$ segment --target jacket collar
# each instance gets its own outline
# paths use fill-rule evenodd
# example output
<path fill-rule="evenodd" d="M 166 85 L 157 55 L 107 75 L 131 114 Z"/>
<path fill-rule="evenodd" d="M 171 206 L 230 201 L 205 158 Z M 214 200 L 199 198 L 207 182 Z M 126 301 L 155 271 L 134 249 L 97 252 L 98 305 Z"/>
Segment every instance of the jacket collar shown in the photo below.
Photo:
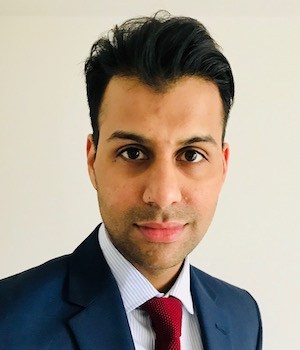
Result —
<path fill-rule="evenodd" d="M 218 299 L 217 296 L 206 281 L 204 273 L 198 270 L 197 274 L 195 267 L 191 267 L 191 287 L 192 295 L 196 310 L 201 330 L 201 336 L 204 347 L 207 350 L 216 350 L 220 349 L 225 350 L 232 350 L 230 333 L 229 329 L 228 318 L 222 309 L 217 304 Z"/>
<path fill-rule="evenodd" d="M 98 226 L 92 233 L 74 252 L 71 256 L 69 265 L 68 298 L 71 303 L 81 306 L 82 310 L 71 318 L 68 323 L 81 350 L 104 349 L 118 349 L 135 350 L 125 310 L 117 284 L 109 268 L 98 243 Z M 205 274 L 201 272 L 196 272 L 196 268 L 191 267 L 191 291 L 199 321 L 204 349 L 209 350 L 219 349 L 226 350 L 231 350 L 231 344 L 229 328 L 227 317 L 217 305 L 217 296 L 206 281 Z"/>
<path fill-rule="evenodd" d="M 69 325 L 81 350 L 104 349 L 134 349 L 133 341 L 131 335 L 126 314 L 116 282 L 104 258 L 98 243 L 98 226 L 93 232 L 74 252 L 70 257 L 69 270 L 68 298 L 71 303 L 81 306 L 83 309 L 69 320 Z"/>

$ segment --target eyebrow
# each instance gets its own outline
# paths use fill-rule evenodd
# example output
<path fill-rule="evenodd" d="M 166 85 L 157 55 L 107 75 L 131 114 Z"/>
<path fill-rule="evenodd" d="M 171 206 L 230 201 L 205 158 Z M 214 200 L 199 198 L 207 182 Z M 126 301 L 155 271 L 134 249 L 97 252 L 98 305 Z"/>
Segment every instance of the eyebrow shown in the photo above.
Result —
<path fill-rule="evenodd" d="M 196 143 L 210 143 L 214 145 L 217 145 L 217 143 L 213 137 L 209 135 L 204 135 L 206 136 L 195 136 L 190 138 L 186 140 L 181 141 L 180 144 L 184 145 L 182 146 L 187 146 Z"/>
<path fill-rule="evenodd" d="M 108 139 L 108 141 L 111 141 L 117 139 L 123 139 L 135 141 L 138 143 L 143 144 L 149 143 L 150 141 L 150 140 L 140 135 L 133 133 L 122 131 L 114 131 Z"/>
<path fill-rule="evenodd" d="M 112 141 L 118 139 L 132 140 L 140 144 L 147 144 L 151 143 L 151 140 L 143 136 L 133 133 L 122 131 L 116 131 L 111 134 L 111 136 L 106 140 L 108 141 Z M 213 137 L 209 135 L 205 135 L 203 136 L 194 136 L 190 138 L 185 140 L 179 141 L 179 144 L 183 146 L 188 146 L 195 143 L 209 143 L 215 145 L 217 145 L 217 143 Z"/>

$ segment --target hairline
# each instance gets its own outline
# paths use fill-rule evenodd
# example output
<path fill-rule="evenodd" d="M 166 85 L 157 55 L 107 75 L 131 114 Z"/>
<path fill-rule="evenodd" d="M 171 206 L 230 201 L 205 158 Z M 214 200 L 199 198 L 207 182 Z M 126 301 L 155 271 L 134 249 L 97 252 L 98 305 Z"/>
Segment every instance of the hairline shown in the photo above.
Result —
<path fill-rule="evenodd" d="M 139 75 L 127 74 L 116 74 L 111 77 L 106 86 L 101 100 L 99 101 L 98 118 L 98 128 L 101 124 L 99 123 L 102 110 L 103 110 L 103 101 L 104 101 L 108 86 L 114 79 L 129 80 L 134 81 L 141 84 L 146 87 L 150 88 L 153 92 L 160 94 L 164 94 L 166 93 L 174 87 L 179 81 L 193 77 L 214 82 L 210 79 L 206 79 L 200 76 L 192 75 L 183 75 L 175 78 L 171 80 L 161 80 L 159 84 L 150 84 L 144 81 Z"/>
<path fill-rule="evenodd" d="M 97 149 L 98 144 L 100 136 L 100 131 L 101 123 L 100 119 L 103 112 L 103 104 L 108 86 L 112 80 L 116 78 L 123 79 L 129 79 L 138 82 L 151 89 L 155 92 L 163 94 L 168 92 L 177 83 L 182 80 L 192 78 L 196 78 L 211 82 L 216 86 L 219 92 L 222 104 L 222 130 L 223 128 L 222 135 L 222 143 L 224 143 L 225 136 L 227 123 L 225 124 L 226 119 L 224 103 L 222 98 L 218 84 L 212 79 L 208 77 L 202 75 L 192 74 L 184 74 L 180 76 L 176 77 L 172 79 L 161 79 L 158 84 L 149 84 L 137 74 L 125 74 L 120 73 L 112 76 L 108 81 L 101 99 L 99 102 L 99 105 L 97 117 L 97 127 L 98 125 L 97 136 L 98 136 L 95 144 L 95 148 Z"/>

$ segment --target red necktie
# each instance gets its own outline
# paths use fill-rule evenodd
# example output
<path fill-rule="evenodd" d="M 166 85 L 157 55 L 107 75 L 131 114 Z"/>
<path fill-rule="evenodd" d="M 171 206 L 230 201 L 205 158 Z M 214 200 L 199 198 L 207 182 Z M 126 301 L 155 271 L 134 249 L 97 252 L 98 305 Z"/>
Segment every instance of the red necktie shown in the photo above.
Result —
<path fill-rule="evenodd" d="M 152 321 L 153 328 L 155 332 L 156 336 L 155 346 L 155 350 L 180 350 L 181 321 L 182 319 L 182 306 L 181 301 L 176 298 L 172 297 L 166 298 L 160 297 L 162 298 L 154 298 L 149 300 L 140 307 L 147 312 L 150 316 Z"/>

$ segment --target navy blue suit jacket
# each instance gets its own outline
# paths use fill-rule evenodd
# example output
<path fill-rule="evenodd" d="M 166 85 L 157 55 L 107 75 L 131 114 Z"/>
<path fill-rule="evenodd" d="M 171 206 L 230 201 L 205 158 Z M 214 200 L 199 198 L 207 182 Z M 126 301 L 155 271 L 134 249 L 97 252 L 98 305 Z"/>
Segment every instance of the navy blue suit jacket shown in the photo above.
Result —
<path fill-rule="evenodd" d="M 40 266 L 0 281 L 0 350 L 97 350 L 133 350 L 134 346 L 124 308 L 118 287 L 98 245 L 97 229 L 70 255 L 65 256 L 52 260 Z M 205 350 L 261 350 L 261 323 L 259 311 L 256 302 L 246 291 L 237 288 L 210 276 L 191 266 L 191 288 L 194 304 L 197 312 L 202 333 L 202 338 Z"/>

